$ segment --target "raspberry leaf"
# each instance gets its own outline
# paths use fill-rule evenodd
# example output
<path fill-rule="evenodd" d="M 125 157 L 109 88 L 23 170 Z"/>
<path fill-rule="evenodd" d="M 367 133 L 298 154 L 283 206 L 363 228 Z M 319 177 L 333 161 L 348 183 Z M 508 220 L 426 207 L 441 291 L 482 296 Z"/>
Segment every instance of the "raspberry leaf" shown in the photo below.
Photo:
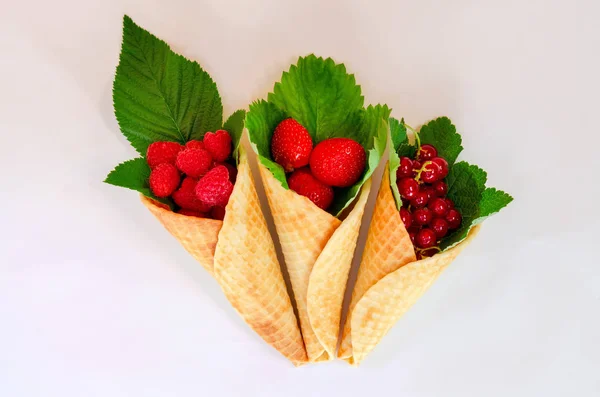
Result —
<path fill-rule="evenodd" d="M 419 132 L 419 136 L 421 144 L 432 144 L 437 150 L 439 156 L 444 158 L 448 162 L 449 166 L 453 165 L 463 148 L 461 144 L 462 140 L 461 136 L 456 132 L 456 128 L 452 123 L 448 117 L 440 117 L 422 126 Z"/>
<path fill-rule="evenodd" d="M 137 191 L 147 197 L 167 205 L 172 209 L 174 208 L 173 202 L 169 199 L 159 198 L 154 195 L 150 189 L 148 181 L 151 171 L 145 159 L 143 158 L 138 158 L 126 161 L 118 165 L 114 170 L 109 173 L 104 182 L 113 185 L 126 188 Z"/>
<path fill-rule="evenodd" d="M 237 161 L 238 157 L 237 155 L 243 131 L 246 114 L 245 110 L 238 110 L 231 115 L 225 122 L 222 128 L 227 131 L 230 135 L 232 139 L 233 151 L 233 158 Z"/>
<path fill-rule="evenodd" d="M 125 15 L 123 27 L 123 42 L 113 88 L 113 98 L 115 114 L 122 132 L 136 150 L 144 157 L 150 143 L 157 141 L 175 141 L 183 144 L 192 139 L 201 139 L 205 132 L 218 130 L 222 124 L 222 103 L 215 83 L 197 62 L 190 61 L 172 51 L 166 43 L 134 23 L 131 18 Z"/>

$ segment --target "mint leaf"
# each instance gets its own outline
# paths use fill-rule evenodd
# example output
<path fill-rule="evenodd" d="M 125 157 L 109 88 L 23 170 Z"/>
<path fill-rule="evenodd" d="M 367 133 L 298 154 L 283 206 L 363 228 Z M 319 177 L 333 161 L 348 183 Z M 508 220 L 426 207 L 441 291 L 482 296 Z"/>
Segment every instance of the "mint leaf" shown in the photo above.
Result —
<path fill-rule="evenodd" d="M 227 131 L 230 135 L 232 139 L 233 149 L 233 158 L 237 160 L 238 156 L 237 155 L 239 146 L 243 132 L 245 118 L 246 114 L 245 110 L 238 110 L 231 115 L 224 124 L 223 129 Z"/>
<path fill-rule="evenodd" d="M 448 117 L 440 117 L 422 126 L 419 132 L 419 136 L 421 144 L 430 144 L 436 147 L 439 156 L 444 158 L 448 162 L 449 166 L 453 165 L 463 148 L 461 145 L 462 141 L 461 135 L 457 133 L 455 127 Z"/>
<path fill-rule="evenodd" d="M 174 206 L 172 201 L 168 199 L 164 199 L 156 197 L 149 188 L 148 181 L 151 171 L 149 166 L 144 158 L 136 158 L 120 164 L 112 171 L 108 175 L 104 182 L 109 184 L 134 190 L 139 192 L 145 196 L 165 204 L 169 206 L 172 210 Z"/>
<path fill-rule="evenodd" d="M 123 43 L 113 88 L 113 98 L 115 113 L 121 131 L 139 153 L 144 156 L 150 143 L 157 141 L 174 141 L 184 143 L 192 139 L 201 139 L 205 132 L 220 129 L 222 122 L 222 104 L 216 85 L 209 75 L 195 62 L 190 61 L 172 51 L 166 43 L 135 24 L 129 17 L 125 15 L 123 27 Z"/>
<path fill-rule="evenodd" d="M 296 65 L 292 65 L 288 71 L 282 74 L 281 82 L 275 84 L 273 92 L 268 95 L 268 100 L 280 109 L 285 111 L 288 116 L 293 118 L 307 129 L 316 143 L 331 137 L 351 137 L 355 132 L 357 123 L 360 116 L 355 112 L 363 107 L 364 100 L 360 87 L 356 84 L 354 75 L 348 74 L 343 64 L 337 64 L 330 58 L 324 59 L 311 54 L 306 57 L 300 57 Z"/>
<path fill-rule="evenodd" d="M 486 188 L 483 192 L 481 200 L 479 207 L 479 213 L 478 218 L 473 221 L 473 225 L 479 224 L 488 217 L 498 212 L 514 200 L 509 194 L 495 188 Z"/>

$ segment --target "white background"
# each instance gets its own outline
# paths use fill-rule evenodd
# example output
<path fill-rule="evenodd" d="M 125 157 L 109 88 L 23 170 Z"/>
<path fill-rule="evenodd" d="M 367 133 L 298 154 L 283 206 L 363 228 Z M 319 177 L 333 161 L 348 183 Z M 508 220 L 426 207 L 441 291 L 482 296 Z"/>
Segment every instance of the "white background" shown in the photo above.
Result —
<path fill-rule="evenodd" d="M 600 396 L 600 343 L 599 178 L 600 6 L 597 1 L 308 1 L 77 1 L 3 2 L 0 13 L 0 300 L 0 396 L 202 396 L 225 395 L 289 396 L 333 395 L 358 396 Z M 140 204 L 135 193 L 100 183 L 113 166 L 136 155 L 120 134 L 112 112 L 111 87 L 120 47 L 122 15 L 126 13 L 188 57 L 198 60 L 215 79 L 223 96 L 226 115 L 265 95 L 296 56 L 314 52 L 344 62 L 362 86 L 367 103 L 387 103 L 410 124 L 419 125 L 441 114 L 451 117 L 462 134 L 465 148 L 462 157 L 488 170 L 489 184 L 510 192 L 516 200 L 500 214 L 488 220 L 476 240 L 378 346 L 358 370 L 340 361 L 296 369 L 255 335 L 233 311 L 216 284 Z"/>

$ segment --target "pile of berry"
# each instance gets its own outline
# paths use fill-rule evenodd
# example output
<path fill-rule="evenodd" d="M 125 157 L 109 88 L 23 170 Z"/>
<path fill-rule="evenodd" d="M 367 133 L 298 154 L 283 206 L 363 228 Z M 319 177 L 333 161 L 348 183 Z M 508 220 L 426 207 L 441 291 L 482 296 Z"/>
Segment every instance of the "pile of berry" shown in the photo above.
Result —
<path fill-rule="evenodd" d="M 273 160 L 282 166 L 287 174 L 287 181 L 290 189 L 301 195 L 306 197 L 321 209 L 326 210 L 334 200 L 334 187 L 349 187 L 356 183 L 363 173 L 366 165 L 366 154 L 364 148 L 357 142 L 348 138 L 330 138 L 322 141 L 313 148 L 312 138 L 307 130 L 294 119 L 289 118 L 282 121 L 276 128 L 271 140 L 271 152 Z"/>
<path fill-rule="evenodd" d="M 429 256 L 438 251 L 436 247 L 441 239 L 446 236 L 449 231 L 456 229 L 460 226 L 462 219 L 460 212 L 454 208 L 454 203 L 447 197 L 448 187 L 444 180 L 449 171 L 449 166 L 446 160 L 438 155 L 436 148 L 431 145 L 425 144 L 420 146 L 415 159 L 404 157 L 400 158 L 400 165 L 397 172 L 397 183 L 399 192 L 402 198 L 401 218 L 410 236 L 419 258 Z"/>
<path fill-rule="evenodd" d="M 185 146 L 175 142 L 154 142 L 148 148 L 146 158 L 147 162 L 151 169 L 149 180 L 150 188 L 154 195 L 161 198 L 171 197 L 178 207 L 178 213 L 185 215 L 223 220 L 225 213 L 225 208 L 231 195 L 237 174 L 237 170 L 231 163 L 232 141 L 228 131 L 218 129 L 215 133 L 207 132 L 202 141 L 194 140 L 187 142 Z"/>

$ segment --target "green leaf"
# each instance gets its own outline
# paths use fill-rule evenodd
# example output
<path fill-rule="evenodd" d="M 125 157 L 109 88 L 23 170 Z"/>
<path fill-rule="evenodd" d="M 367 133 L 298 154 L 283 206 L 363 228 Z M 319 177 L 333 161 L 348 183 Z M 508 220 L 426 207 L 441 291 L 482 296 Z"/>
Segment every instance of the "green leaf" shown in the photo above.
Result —
<path fill-rule="evenodd" d="M 364 99 L 362 95 L 360 86 L 356 84 L 354 75 L 348 74 L 343 64 L 337 64 L 330 58 L 324 59 L 311 54 L 306 57 L 300 57 L 296 65 L 292 65 L 288 71 L 282 74 L 281 82 L 276 83 L 273 92 L 268 95 L 268 100 L 306 128 L 313 138 L 315 144 L 325 139 L 333 137 L 352 137 L 355 132 L 360 115 L 355 112 L 363 107 Z"/>
<path fill-rule="evenodd" d="M 275 129 L 279 123 L 288 117 L 285 113 L 274 105 L 263 100 L 252 102 L 249 108 L 249 111 L 246 117 L 246 127 L 248 130 L 248 134 L 251 145 L 259 157 L 259 161 L 272 172 L 276 179 L 287 189 L 288 187 L 284 170 L 280 165 L 271 160 L 270 146 L 271 138 Z"/>
<path fill-rule="evenodd" d="M 120 164 L 112 171 L 108 175 L 104 182 L 109 184 L 134 190 L 139 192 L 145 196 L 165 204 L 169 206 L 172 210 L 174 206 L 172 201 L 168 199 L 164 199 L 156 197 L 149 188 L 148 181 L 151 171 L 145 159 L 143 158 L 136 158 Z"/>
<path fill-rule="evenodd" d="M 123 29 L 123 40 L 120 58 L 113 87 L 113 99 L 115 112 L 121 131 L 139 153 L 144 156 L 150 143 L 157 141 L 174 141 L 184 143 L 192 139 L 201 139 L 205 132 L 220 129 L 222 122 L 222 104 L 216 85 L 209 75 L 195 62 L 190 61 L 172 51 L 166 43 L 135 24 L 129 17 L 125 15 Z"/>
<path fill-rule="evenodd" d="M 419 136 L 421 144 L 430 144 L 436 147 L 439 156 L 444 158 L 448 162 L 449 166 L 453 165 L 463 148 L 461 145 L 462 141 L 460 134 L 457 133 L 455 127 L 448 117 L 440 117 L 422 126 L 419 132 Z"/>
<path fill-rule="evenodd" d="M 488 217 L 498 212 L 514 200 L 509 194 L 495 188 L 486 188 L 483 192 L 481 200 L 480 205 L 478 218 L 473 221 L 473 225 L 479 224 Z"/>
<path fill-rule="evenodd" d="M 233 148 L 233 158 L 237 161 L 238 157 L 237 155 L 239 146 L 243 132 L 245 118 L 246 114 L 245 110 L 238 110 L 231 115 L 224 124 L 222 128 L 229 133 L 232 138 Z"/>
<path fill-rule="evenodd" d="M 407 130 L 403 122 L 401 122 L 391 116 L 388 121 L 389 128 L 391 137 L 393 151 L 397 151 L 402 144 L 408 144 Z"/>
<path fill-rule="evenodd" d="M 397 119 L 390 117 L 388 121 L 392 146 L 389 152 L 389 167 L 390 185 L 398 210 L 402 206 L 402 202 L 397 185 L 397 179 L 396 174 L 400 164 L 400 158 L 405 157 L 414 158 L 416 151 L 416 147 L 410 144 L 408 140 L 407 130 L 403 120 L 399 122 Z"/>

